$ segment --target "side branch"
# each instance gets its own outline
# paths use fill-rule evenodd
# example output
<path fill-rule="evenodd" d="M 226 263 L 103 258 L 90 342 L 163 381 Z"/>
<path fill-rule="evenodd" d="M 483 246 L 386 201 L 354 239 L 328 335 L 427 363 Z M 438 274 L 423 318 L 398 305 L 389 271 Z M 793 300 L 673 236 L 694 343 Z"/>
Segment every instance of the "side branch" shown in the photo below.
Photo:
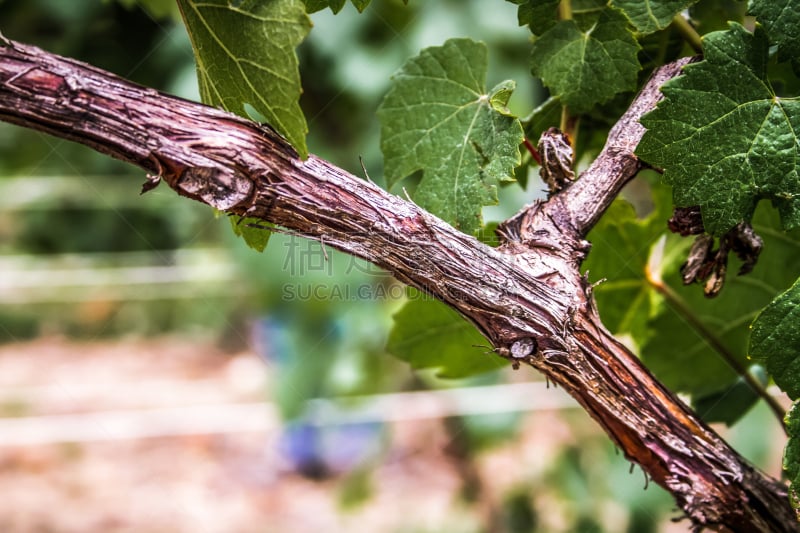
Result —
<path fill-rule="evenodd" d="M 86 144 L 101 152 L 135 164 L 151 172 L 149 186 L 161 178 L 178 193 L 229 212 L 272 222 L 377 264 L 402 281 L 434 295 L 473 322 L 505 358 L 537 368 L 573 394 L 631 460 L 640 464 L 655 481 L 669 490 L 694 524 L 729 531 L 797 531 L 784 485 L 753 469 L 679 400 L 656 381 L 634 356 L 603 329 L 595 312 L 590 293 L 577 268 L 587 248 L 582 236 L 639 166 L 614 159 L 612 154 L 631 154 L 637 141 L 635 119 L 655 103 L 637 99 L 642 108 L 625 114 L 634 126 L 620 125 L 607 151 L 613 168 L 596 168 L 555 198 L 504 224 L 505 246 L 493 250 L 415 206 L 312 156 L 304 162 L 274 131 L 227 113 L 146 89 L 89 66 L 24 45 L 0 40 L 0 119 Z M 665 80 L 678 72 L 678 66 L 662 72 Z M 604 171 L 617 176 L 603 181 Z"/>
<path fill-rule="evenodd" d="M 541 210 L 536 206 L 530 206 L 514 217 L 521 229 L 539 224 L 538 219 L 543 216 L 561 216 L 560 224 L 572 227 L 578 236 L 585 237 L 619 193 L 623 186 L 641 170 L 642 164 L 634 152 L 646 130 L 638 121 L 643 115 L 652 110 L 662 98 L 660 88 L 663 83 L 679 75 L 684 66 L 698 59 L 686 57 L 657 68 L 624 114 L 611 129 L 603 149 L 587 170 L 582 173 L 579 179 L 552 198 Z"/>

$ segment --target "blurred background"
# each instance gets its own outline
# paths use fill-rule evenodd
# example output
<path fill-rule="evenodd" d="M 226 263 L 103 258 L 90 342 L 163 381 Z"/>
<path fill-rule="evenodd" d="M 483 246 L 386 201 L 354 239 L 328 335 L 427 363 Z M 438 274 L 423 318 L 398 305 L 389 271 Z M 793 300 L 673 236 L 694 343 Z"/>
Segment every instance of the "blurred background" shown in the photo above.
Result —
<path fill-rule="evenodd" d="M 72 143 L 0 123 L 0 494 L 0 532 L 281 532 L 285 531 L 476 532 L 482 531 L 615 532 L 687 531 L 669 496 L 630 465 L 573 401 L 529 371 L 501 370 L 469 380 L 441 380 L 432 372 L 417 372 L 383 352 L 392 313 L 402 305 L 404 290 L 380 270 L 309 241 L 275 233 L 263 255 L 250 250 L 210 208 L 181 199 L 164 186 L 140 198 L 144 172 Z M 313 15 L 314 29 L 299 51 L 311 151 L 360 176 L 360 155 L 372 180 L 383 183 L 375 112 L 392 73 L 422 47 L 441 44 L 448 37 L 467 36 L 490 44 L 489 87 L 507 78 L 518 82 L 510 109 L 523 116 L 547 96 L 528 74 L 529 32 L 516 26 L 516 5 L 498 0 L 432 1 L 375 0 L 361 16 L 349 5 L 336 17 L 328 10 Z M 145 85 L 197 101 L 198 94 L 189 40 L 171 1 L 0 0 L 0 30 L 8 37 L 93 64 Z M 763 431 L 777 431 L 758 408 L 726 434 L 746 457 L 771 472 L 779 471 L 781 439 L 768 446 Z M 502 220 L 542 192 L 533 178 L 525 191 L 515 184 L 500 191 L 502 207 L 485 210 L 487 220 Z"/>

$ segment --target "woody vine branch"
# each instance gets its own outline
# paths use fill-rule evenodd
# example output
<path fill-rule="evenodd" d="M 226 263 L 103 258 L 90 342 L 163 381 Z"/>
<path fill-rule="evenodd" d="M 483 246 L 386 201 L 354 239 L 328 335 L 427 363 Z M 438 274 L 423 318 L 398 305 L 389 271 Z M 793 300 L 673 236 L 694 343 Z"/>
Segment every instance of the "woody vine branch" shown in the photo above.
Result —
<path fill-rule="evenodd" d="M 498 228 L 504 244 L 491 249 L 412 204 L 311 155 L 305 162 L 273 130 L 222 111 L 146 89 L 85 64 L 4 39 L 0 43 L 0 119 L 87 145 L 105 154 L 137 165 L 149 172 L 148 189 L 163 181 L 180 194 L 237 215 L 260 218 L 370 261 L 392 273 L 399 280 L 427 292 L 459 311 L 493 343 L 502 357 L 537 368 L 572 394 L 604 429 L 629 459 L 641 465 L 653 480 L 670 491 L 693 525 L 731 531 L 797 531 L 783 484 L 755 470 L 658 381 L 603 328 L 593 304 L 590 285 L 578 269 L 590 246 L 583 237 L 641 165 L 632 152 L 644 132 L 637 119 L 659 101 L 658 86 L 679 73 L 684 60 L 660 68 L 611 132 L 605 149 L 581 178 L 545 202 L 530 205 Z"/>

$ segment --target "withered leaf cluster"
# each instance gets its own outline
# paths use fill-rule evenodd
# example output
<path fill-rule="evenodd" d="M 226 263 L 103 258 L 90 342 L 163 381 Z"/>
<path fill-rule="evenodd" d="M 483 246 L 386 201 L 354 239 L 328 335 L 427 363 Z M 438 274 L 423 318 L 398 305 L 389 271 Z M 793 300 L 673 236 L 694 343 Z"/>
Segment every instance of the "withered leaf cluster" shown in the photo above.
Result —
<path fill-rule="evenodd" d="M 675 208 L 673 215 L 667 223 L 670 230 L 683 236 L 697 235 L 688 255 L 687 260 L 681 267 L 682 281 L 686 285 L 696 282 L 704 283 L 704 295 L 710 298 L 717 296 L 723 287 L 727 271 L 729 251 L 733 251 L 743 263 L 737 275 L 745 275 L 753 270 L 763 246 L 763 242 L 748 222 L 741 222 L 719 238 L 719 247 L 714 248 L 716 239 L 705 231 L 699 206 L 683 208 Z"/>

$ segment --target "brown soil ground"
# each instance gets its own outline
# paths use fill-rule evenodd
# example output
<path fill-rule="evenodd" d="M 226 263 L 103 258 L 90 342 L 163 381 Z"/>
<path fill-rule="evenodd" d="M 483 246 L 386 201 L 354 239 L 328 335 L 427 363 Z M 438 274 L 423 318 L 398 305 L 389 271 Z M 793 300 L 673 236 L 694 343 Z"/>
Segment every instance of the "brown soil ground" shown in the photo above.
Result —
<path fill-rule="evenodd" d="M 0 532 L 24 533 L 121 532 L 341 532 L 482 531 L 496 501 L 513 485 L 543 478 L 565 444 L 603 438 L 582 412 L 537 412 L 524 416 L 520 437 L 481 455 L 474 470 L 483 480 L 483 505 L 467 505 L 458 496 L 465 473 L 448 452 L 449 438 L 440 419 L 391 423 L 389 445 L 368 484 L 372 495 L 359 505 L 343 510 L 341 479 L 309 480 L 293 472 L 276 449 L 277 429 L 115 440 L 9 445 L 10 433 L 2 427 L 3 420 L 98 412 L 133 412 L 167 406 L 183 406 L 200 410 L 207 405 L 250 403 L 266 399 L 269 382 L 265 366 L 252 353 L 224 354 L 210 346 L 176 339 L 138 340 L 81 344 L 60 339 L 46 339 L 0 347 Z M 545 487 L 534 503 L 545 531 L 565 530 L 570 504 L 557 502 Z M 626 511 L 612 502 L 602 507 L 607 525 L 626 520 Z M 684 531 L 687 526 L 666 523 L 662 531 Z"/>

